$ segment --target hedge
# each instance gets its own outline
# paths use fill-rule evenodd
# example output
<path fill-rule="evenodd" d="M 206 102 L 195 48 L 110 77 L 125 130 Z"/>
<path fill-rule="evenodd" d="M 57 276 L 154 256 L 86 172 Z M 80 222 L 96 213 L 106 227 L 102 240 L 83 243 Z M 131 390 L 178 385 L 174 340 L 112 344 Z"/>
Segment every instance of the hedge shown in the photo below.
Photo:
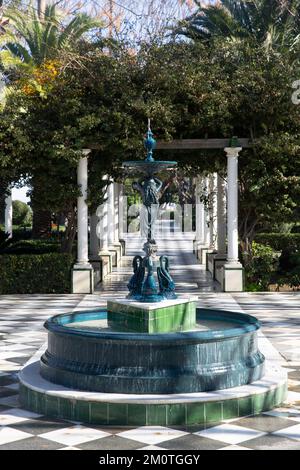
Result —
<path fill-rule="evenodd" d="M 45 294 L 52 293 L 71 293 L 71 269 L 74 262 L 74 257 L 68 254 L 54 253 L 49 254 L 35 255 L 0 255 L 0 294 L 34 294 L 41 293 Z"/>
<path fill-rule="evenodd" d="M 272 248 L 277 251 L 281 251 L 285 249 L 289 249 L 292 251 L 300 250 L 300 233 L 263 233 L 256 235 L 255 240 L 256 242 L 264 245 L 268 245 Z"/>
<path fill-rule="evenodd" d="M 12 241 L 12 243 L 5 247 L 1 250 L 1 254 L 21 255 L 24 254 L 38 254 L 55 253 L 59 252 L 61 244 L 57 241 L 35 240 L 21 240 L 16 242 Z"/>

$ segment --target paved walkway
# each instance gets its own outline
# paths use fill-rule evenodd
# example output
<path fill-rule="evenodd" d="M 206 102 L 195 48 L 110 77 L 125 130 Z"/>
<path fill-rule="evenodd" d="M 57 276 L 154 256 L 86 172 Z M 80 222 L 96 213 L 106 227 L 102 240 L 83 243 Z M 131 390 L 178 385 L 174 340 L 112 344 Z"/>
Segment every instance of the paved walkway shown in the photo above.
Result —
<path fill-rule="evenodd" d="M 199 295 L 199 305 L 210 308 L 219 308 L 243 311 L 256 315 L 262 322 L 263 331 L 282 356 L 282 365 L 289 370 L 289 394 L 287 402 L 283 407 L 257 416 L 224 421 L 206 429 L 200 426 L 189 428 L 168 427 L 116 428 L 97 426 L 52 419 L 29 412 L 20 408 L 18 400 L 18 370 L 46 340 L 46 334 L 43 328 L 43 322 L 51 315 L 79 309 L 93 309 L 104 304 L 109 297 L 126 294 L 126 284 L 131 273 L 130 256 L 124 258 L 121 268 L 115 271 L 106 281 L 102 289 L 93 295 L 72 295 L 0 296 L 0 450 L 9 449 L 93 449 L 101 450 L 126 449 L 164 449 L 168 450 L 211 449 L 215 450 L 230 449 L 256 450 L 271 449 L 300 449 L 300 293 L 245 293 L 232 295 L 216 292 L 216 287 L 202 267 L 198 264 L 191 252 L 191 240 L 180 238 L 176 241 L 168 240 L 160 251 L 170 254 L 172 274 L 177 283 L 178 292 L 184 291 Z M 136 239 L 128 243 L 128 255 L 135 253 Z"/>
<path fill-rule="evenodd" d="M 183 293 L 218 292 L 220 288 L 219 284 L 212 280 L 211 274 L 206 271 L 204 266 L 199 264 L 196 258 L 192 252 L 193 246 L 193 237 L 189 234 L 181 234 L 161 239 L 157 238 L 158 250 L 158 256 L 163 254 L 168 256 L 170 264 L 170 268 L 172 276 L 176 284 L 176 292 Z M 127 290 L 126 285 L 132 274 L 132 257 L 138 254 L 144 255 L 142 249 L 143 241 L 137 237 L 128 235 L 126 241 L 126 255 L 122 260 L 122 265 L 107 278 L 100 290 L 105 291 L 116 291 L 121 292 L 127 295 Z"/>

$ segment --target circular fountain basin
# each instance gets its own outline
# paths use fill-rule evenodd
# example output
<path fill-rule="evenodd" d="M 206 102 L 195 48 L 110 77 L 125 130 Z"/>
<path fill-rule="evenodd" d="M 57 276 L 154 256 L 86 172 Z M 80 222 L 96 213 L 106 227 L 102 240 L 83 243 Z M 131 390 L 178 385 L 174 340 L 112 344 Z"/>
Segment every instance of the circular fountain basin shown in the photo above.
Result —
<path fill-rule="evenodd" d="M 107 313 L 105 309 L 94 311 L 57 315 L 46 321 L 45 326 L 48 331 L 48 348 L 40 360 L 41 375 L 51 382 L 75 389 L 109 393 L 148 394 L 190 393 L 225 389 L 251 383 L 261 378 L 264 373 L 264 357 L 258 349 L 257 335 L 260 325 L 257 319 L 249 315 L 233 312 L 202 309 L 197 308 L 197 326 L 191 331 L 164 334 L 124 333 L 112 331 L 107 324 Z"/>

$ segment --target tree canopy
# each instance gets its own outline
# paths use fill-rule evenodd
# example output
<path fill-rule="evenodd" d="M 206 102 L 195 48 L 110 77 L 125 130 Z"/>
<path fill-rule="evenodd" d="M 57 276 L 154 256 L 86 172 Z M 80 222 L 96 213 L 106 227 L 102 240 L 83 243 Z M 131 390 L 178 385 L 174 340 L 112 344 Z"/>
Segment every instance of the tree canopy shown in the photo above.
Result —
<path fill-rule="evenodd" d="M 75 54 L 59 54 L 34 63 L 31 74 L 16 73 L 1 114 L 0 127 L 0 173 L 9 181 L 17 181 L 21 176 L 33 189 L 39 187 L 39 197 L 36 203 L 42 208 L 74 217 L 76 198 L 79 193 L 76 178 L 76 168 L 82 149 L 96 142 L 98 149 L 93 151 L 89 159 L 89 202 L 93 211 L 101 201 L 104 174 L 109 174 L 121 179 L 120 162 L 126 159 L 144 158 L 143 137 L 150 116 L 155 137 L 166 140 L 186 138 L 229 137 L 235 135 L 252 139 L 256 143 L 252 149 L 242 151 L 240 161 L 240 235 L 243 242 L 251 241 L 256 231 L 276 223 L 279 213 L 283 222 L 293 220 L 300 199 L 299 154 L 300 108 L 292 103 L 292 82 L 300 77 L 297 63 L 291 56 L 276 49 L 263 47 L 258 37 L 248 35 L 245 41 L 226 41 L 217 35 L 208 42 L 200 40 L 190 41 L 172 40 L 142 44 L 135 51 L 123 42 L 102 39 L 78 41 Z M 227 162 L 223 152 L 191 152 L 164 153 L 164 158 L 177 158 L 186 175 L 218 171 L 223 172 Z"/>

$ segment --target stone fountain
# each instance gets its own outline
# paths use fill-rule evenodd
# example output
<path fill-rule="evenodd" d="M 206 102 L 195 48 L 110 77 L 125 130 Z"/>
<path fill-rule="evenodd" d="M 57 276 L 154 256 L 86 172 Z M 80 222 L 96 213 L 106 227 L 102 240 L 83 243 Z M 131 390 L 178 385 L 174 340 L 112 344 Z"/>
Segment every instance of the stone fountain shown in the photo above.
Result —
<path fill-rule="evenodd" d="M 48 331 L 48 344 L 25 366 L 20 375 L 20 394 L 22 405 L 31 410 L 51 416 L 96 424 L 123 425 L 174 425 L 207 424 L 230 418 L 252 414 L 271 408 L 283 402 L 286 392 L 286 374 L 275 362 L 266 341 L 260 337 L 260 324 L 256 318 L 242 313 L 201 308 L 201 299 L 176 295 L 174 282 L 169 271 L 169 259 L 163 254 L 158 258 L 158 247 L 154 238 L 154 225 L 162 182 L 157 175 L 163 171 L 176 168 L 176 162 L 156 161 L 153 157 L 155 141 L 149 127 L 145 142 L 147 157 L 142 161 L 125 162 L 123 166 L 130 173 L 139 174 L 142 178 L 132 186 L 142 195 L 145 240 L 144 247 L 145 256 L 136 255 L 133 260 L 133 274 L 128 284 L 129 294 L 126 298 L 108 300 L 106 309 L 100 308 L 94 311 L 83 311 L 55 316 L 46 321 L 45 327 Z"/>

